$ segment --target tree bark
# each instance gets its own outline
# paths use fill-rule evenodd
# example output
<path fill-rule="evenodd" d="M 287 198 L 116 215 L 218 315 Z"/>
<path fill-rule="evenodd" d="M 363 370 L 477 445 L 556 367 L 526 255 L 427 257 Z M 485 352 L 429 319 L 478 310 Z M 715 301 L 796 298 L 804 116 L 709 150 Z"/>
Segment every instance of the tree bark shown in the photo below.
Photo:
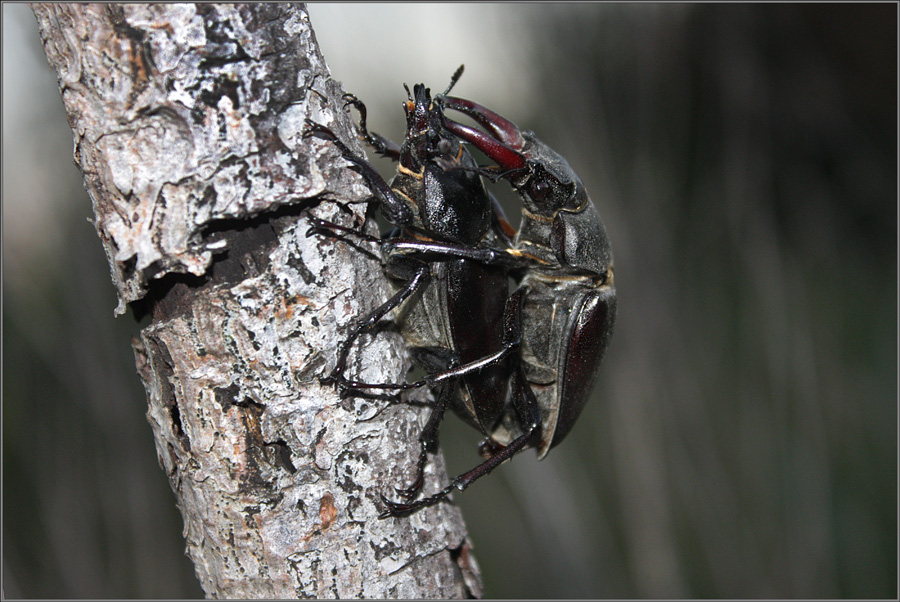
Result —
<path fill-rule="evenodd" d="M 448 502 L 405 517 L 379 520 L 379 495 L 411 481 L 427 407 L 340 395 L 317 381 L 333 364 L 337 347 L 356 319 L 376 306 L 390 294 L 378 262 L 340 242 L 307 235 L 309 214 L 349 225 L 362 223 L 370 192 L 329 142 L 302 138 L 306 117 L 330 127 L 354 150 L 362 154 L 350 115 L 343 109 L 342 88 L 327 72 L 303 5 L 273 4 L 235 5 L 187 4 L 161 5 L 33 4 L 48 60 L 55 69 L 75 141 L 75 157 L 92 200 L 94 224 L 106 252 L 120 301 L 115 313 L 150 313 L 152 320 L 133 341 L 139 373 L 148 392 L 148 413 L 161 465 L 167 473 L 184 519 L 187 549 L 207 596 L 228 598 L 357 597 L 423 598 L 480 596 L 480 577 L 458 508 Z M 408 364 L 401 339 L 392 333 L 363 338 L 350 362 L 363 379 L 378 382 L 400 381 Z M 437 489 L 447 478 L 439 455 L 429 463 L 426 489 Z"/>

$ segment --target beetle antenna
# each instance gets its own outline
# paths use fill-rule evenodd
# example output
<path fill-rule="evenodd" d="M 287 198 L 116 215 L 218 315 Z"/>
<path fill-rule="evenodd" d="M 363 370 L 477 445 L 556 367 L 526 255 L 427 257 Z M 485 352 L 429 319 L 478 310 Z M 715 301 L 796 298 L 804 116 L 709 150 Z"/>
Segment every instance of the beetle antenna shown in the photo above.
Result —
<path fill-rule="evenodd" d="M 403 86 L 407 94 L 409 102 L 413 100 L 413 98 L 407 84 L 403 82 Z"/>
<path fill-rule="evenodd" d="M 455 85 L 463 73 L 464 69 L 464 64 L 462 64 L 454 73 L 451 79 L 450 83 L 446 89 L 443 93 L 444 96 L 448 95 L 451 90 Z"/>

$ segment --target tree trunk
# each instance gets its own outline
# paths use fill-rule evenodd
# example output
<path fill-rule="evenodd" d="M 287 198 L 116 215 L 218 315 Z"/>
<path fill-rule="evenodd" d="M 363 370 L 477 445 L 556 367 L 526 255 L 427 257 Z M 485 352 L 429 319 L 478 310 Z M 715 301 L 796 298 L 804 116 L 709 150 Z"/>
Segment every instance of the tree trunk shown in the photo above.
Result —
<path fill-rule="evenodd" d="M 138 370 L 148 392 L 149 416 L 161 465 L 166 471 L 184 519 L 187 550 L 207 596 L 228 598 L 353 597 L 433 598 L 481 595 L 480 577 L 458 508 L 448 503 L 427 508 L 408 517 L 379 520 L 380 496 L 413 479 L 419 433 L 429 409 L 377 399 L 342 398 L 317 380 L 332 367 L 338 345 L 354 322 L 390 295 L 378 262 L 342 243 L 307 234 L 309 214 L 349 225 L 362 223 L 369 190 L 327 141 L 302 138 L 306 117 L 330 127 L 353 149 L 362 154 L 349 113 L 343 110 L 340 84 L 332 79 L 318 50 L 304 5 L 272 4 L 236 5 L 186 4 L 156 5 L 34 4 L 48 61 L 55 68 L 75 142 L 75 155 L 93 204 L 94 219 L 119 296 L 118 315 L 129 307 L 152 318 L 134 341 Z M 384 333 L 365 338 L 350 361 L 367 381 L 402 381 L 407 363 L 401 339 Z M 426 489 L 436 489 L 447 480 L 440 456 L 430 461 Z"/>

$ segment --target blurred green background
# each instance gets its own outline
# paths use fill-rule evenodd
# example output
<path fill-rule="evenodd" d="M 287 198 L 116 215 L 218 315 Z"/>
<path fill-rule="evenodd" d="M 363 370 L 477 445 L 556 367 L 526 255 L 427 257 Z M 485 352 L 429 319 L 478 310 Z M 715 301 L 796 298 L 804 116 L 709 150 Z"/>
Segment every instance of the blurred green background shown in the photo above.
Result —
<path fill-rule="evenodd" d="M 371 128 L 396 140 L 403 138 L 403 81 L 442 90 L 460 62 L 468 68 L 454 93 L 482 102 L 548 141 L 579 172 L 604 219 L 615 251 L 620 317 L 593 399 L 565 443 L 539 464 L 528 451 L 455 499 L 464 508 L 489 597 L 618 598 L 894 598 L 897 590 L 897 4 L 596 4 L 310 5 L 311 20 L 334 77 L 368 103 Z M 53 74 L 48 71 L 30 9 L 6 3 L 3 10 L 3 592 L 7 598 L 201 597 L 181 536 L 182 522 L 157 459 L 129 341 L 137 326 L 130 316 L 114 319 L 115 298 L 104 254 L 89 223 L 90 205 L 71 157 L 72 141 Z M 451 417 L 441 433 L 451 470 L 459 472 L 476 464 L 478 434 Z"/>

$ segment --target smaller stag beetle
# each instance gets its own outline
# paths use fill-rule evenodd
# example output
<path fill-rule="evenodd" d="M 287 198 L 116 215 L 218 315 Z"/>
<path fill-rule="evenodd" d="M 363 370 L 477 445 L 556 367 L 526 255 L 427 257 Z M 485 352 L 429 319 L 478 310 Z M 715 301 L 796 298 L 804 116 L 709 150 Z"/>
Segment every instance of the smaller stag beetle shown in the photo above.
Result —
<path fill-rule="evenodd" d="M 507 407 L 507 391 L 511 371 L 518 369 L 512 361 L 520 339 L 522 294 L 508 295 L 509 265 L 522 261 L 494 249 L 510 246 L 506 231 L 512 232 L 494 199 L 485 191 L 477 165 L 462 143 L 444 127 L 441 108 L 424 85 L 417 84 L 406 105 L 407 131 L 402 147 L 365 130 L 366 107 L 352 95 L 347 100 L 361 113 L 360 129 L 365 140 L 380 154 L 399 160 L 397 174 L 388 185 L 366 161 L 357 157 L 326 127 L 310 122 L 306 135 L 331 140 L 376 194 L 385 218 L 399 228 L 382 240 L 319 219 L 309 231 L 341 238 L 348 235 L 381 245 L 386 272 L 396 286 L 396 295 L 362 319 L 340 347 L 334 370 L 322 380 L 348 391 L 373 389 L 402 390 L 428 385 L 437 388 L 437 403 L 420 437 L 421 449 L 415 479 L 410 487 L 396 491 L 408 501 L 422 489 L 427 452 L 436 444 L 438 426 L 448 405 L 466 421 L 488 435 Z M 386 314 L 410 299 L 396 319 L 416 363 L 431 374 L 416 383 L 365 383 L 344 378 L 349 350 L 358 337 L 374 329 Z M 532 396 L 513 402 L 523 406 L 537 426 L 538 408 Z M 502 460 L 498 457 L 463 476 L 470 481 L 489 471 Z M 383 499 L 388 515 L 403 514 L 406 505 Z M 461 73 L 461 68 L 452 79 L 451 88 Z M 486 253 L 493 261 L 482 260 Z"/>

